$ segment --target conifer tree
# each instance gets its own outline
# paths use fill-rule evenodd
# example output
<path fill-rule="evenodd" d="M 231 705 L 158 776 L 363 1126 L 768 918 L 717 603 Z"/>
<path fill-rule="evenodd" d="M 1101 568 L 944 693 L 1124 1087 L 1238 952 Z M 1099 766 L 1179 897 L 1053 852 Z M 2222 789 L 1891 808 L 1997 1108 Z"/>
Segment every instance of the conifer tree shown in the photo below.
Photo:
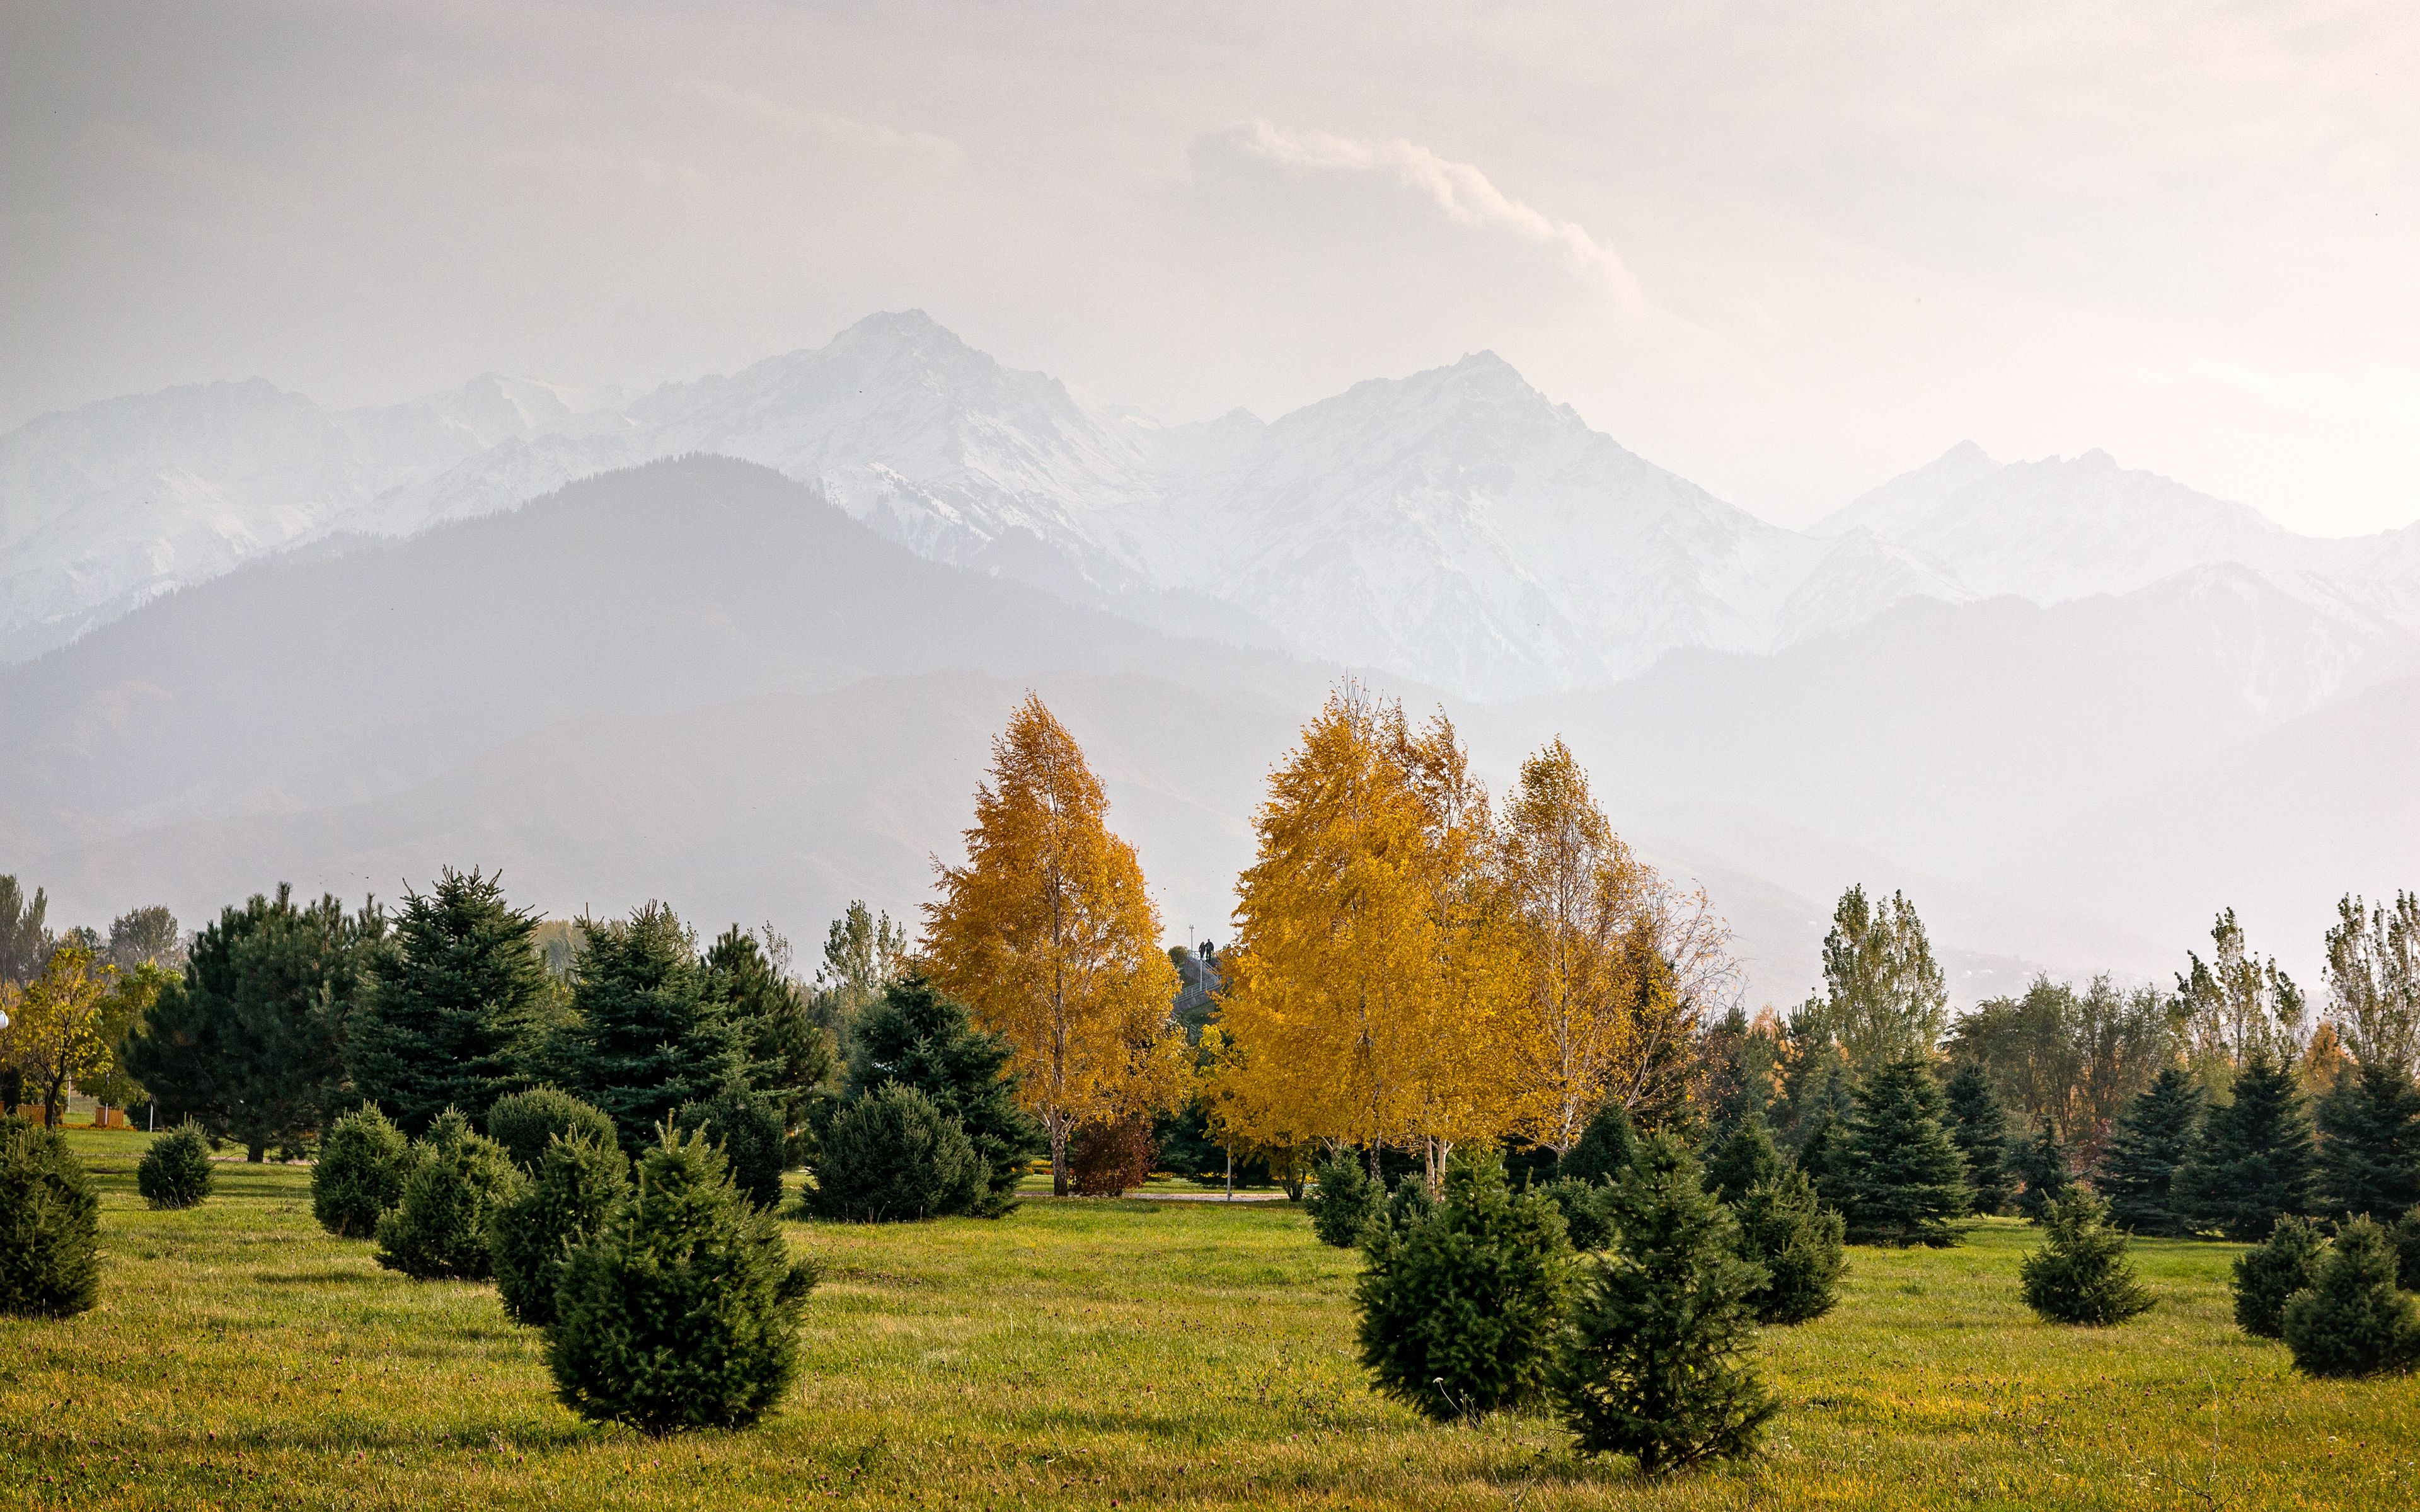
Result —
<path fill-rule="evenodd" d="M 363 1005 L 348 1028 L 345 1060 L 356 1091 L 382 1106 L 409 1134 L 424 1134 L 439 1114 L 451 1105 L 479 1123 L 499 1097 L 528 1084 L 527 1066 L 553 999 L 553 988 L 534 938 L 538 916 L 507 903 L 498 875 L 448 868 L 427 894 L 409 890 L 392 923 L 392 948 L 375 958 Z"/>
<path fill-rule="evenodd" d="M 2407 1211 L 2392 1231 L 2398 1260 L 2399 1284 L 2407 1290 L 2420 1292 L 2420 1207 Z"/>
<path fill-rule="evenodd" d="M 1132 846 L 1107 829 L 1107 795 L 1069 732 L 1031 694 L 993 744 L 991 771 L 976 794 L 976 823 L 966 833 L 968 864 L 941 869 L 939 900 L 926 905 L 926 959 L 934 985 L 967 1005 L 980 1023 L 1010 1041 L 1021 1097 L 1048 1136 L 1055 1196 L 1068 1195 L 1068 1145 L 1076 1127 L 1093 1119 L 1181 1105 L 1189 1066 L 1183 1034 L 1170 1031 L 1170 1010 L 1181 983 L 1160 946 L 1158 918 Z"/>
<path fill-rule="evenodd" d="M 2234 1314 L 2239 1326 L 2256 1336 L 2280 1337 L 2284 1310 L 2289 1299 L 2311 1285 L 2327 1242 L 2316 1226 L 2297 1215 L 2279 1216 L 2265 1241 L 2237 1257 L 2232 1270 Z"/>
<path fill-rule="evenodd" d="M 2053 1204 L 2067 1192 L 2073 1180 L 2069 1153 L 2054 1121 L 2044 1121 L 2032 1138 L 2017 1144 L 2011 1150 L 2010 1170 L 2024 1183 L 2015 1205 L 2020 1215 L 2034 1223 L 2044 1222 Z"/>
<path fill-rule="evenodd" d="M 214 1183 L 209 1142 L 197 1123 L 188 1120 L 153 1140 L 137 1165 L 137 1191 L 155 1209 L 183 1209 L 196 1206 L 208 1197 Z"/>
<path fill-rule="evenodd" d="M 1428 1212 L 1365 1229 L 1367 1267 L 1357 1286 L 1362 1359 L 1383 1391 L 1440 1420 L 1474 1416 L 1531 1399 L 1545 1381 L 1570 1282 L 1571 1254 L 1561 1218 L 1544 1193 L 1512 1191 L 1498 1158 L 1454 1152 L 1440 1198 Z"/>
<path fill-rule="evenodd" d="M 489 1217 L 489 1245 L 501 1300 L 508 1316 L 524 1324 L 543 1328 L 554 1321 L 557 1290 L 568 1251 L 595 1237 L 629 1193 L 628 1161 L 609 1133 L 577 1130 L 567 1135 L 552 1134 L 533 1168 L 531 1181 L 515 1197 L 496 1207 Z"/>
<path fill-rule="evenodd" d="M 2008 1168 L 2009 1124 L 2009 1115 L 1988 1072 L 1977 1059 L 1962 1060 L 1946 1087 L 1945 1094 L 1951 1123 L 1950 1132 L 1965 1161 L 1972 1211 L 1980 1215 L 1996 1215 L 2008 1210 L 2015 1186 Z"/>
<path fill-rule="evenodd" d="M 1629 1168 L 1637 1139 L 1626 1109 L 1617 1103 L 1607 1102 L 1592 1113 L 1578 1142 L 1565 1153 L 1556 1168 L 1559 1175 L 1587 1182 L 1600 1184 L 1615 1181 Z"/>
<path fill-rule="evenodd" d="M 428 1137 L 418 1144 L 396 1207 L 383 1215 L 377 1224 L 376 1263 L 419 1279 L 483 1279 L 493 1273 L 489 1231 L 492 1211 L 520 1196 L 526 1181 L 499 1145 L 476 1134 L 458 1110 L 447 1109 L 432 1123 Z"/>
<path fill-rule="evenodd" d="M 1793 1166 L 1749 1189 L 1735 1205 L 1743 1257 L 1764 1268 L 1767 1279 L 1750 1294 L 1750 1304 L 1760 1323 L 1791 1324 L 1810 1320 L 1829 1311 L 1835 1304 L 1837 1282 L 1844 1267 L 1845 1223 L 1839 1211 L 1823 1206 L 1807 1175 Z"/>
<path fill-rule="evenodd" d="M 2309 1288 L 2296 1293 L 2285 1305 L 2281 1331 L 2299 1369 L 2317 1376 L 2357 1376 L 2420 1365 L 2420 1302 L 2398 1288 L 2397 1256 L 2386 1230 L 2371 1219 L 2361 1218 L 2345 1225 L 2317 1268 Z"/>
<path fill-rule="evenodd" d="M 2153 1299 L 2136 1279 L 2124 1234 L 2108 1225 L 2106 1203 L 2091 1191 L 2078 1187 L 2066 1189 L 2047 1202 L 2041 1216 L 2047 1242 L 2027 1255 L 2021 1266 L 2022 1292 L 2028 1305 L 2039 1315 L 2052 1321 L 2094 1326 L 2114 1325 L 2150 1308 Z"/>
<path fill-rule="evenodd" d="M 547 1334 L 547 1358 L 562 1403 L 583 1418 L 628 1423 L 652 1437 L 700 1427 L 738 1427 L 752 1423 L 782 1399 L 798 1371 L 797 1335 L 803 1304 L 817 1277 L 811 1262 L 793 1261 L 775 1216 L 746 1202 L 730 1184 L 721 1155 L 699 1135 L 680 1136 L 666 1124 L 641 1163 L 633 1196 L 614 1208 L 592 1238 L 567 1251 L 557 1292 L 557 1314 Z"/>
<path fill-rule="evenodd" d="M 65 1318 L 88 1310 L 97 1300 L 100 1283 L 98 1188 L 58 1131 L 11 1114 L 0 1113 L 0 1316 Z"/>
<path fill-rule="evenodd" d="M 711 994 L 720 999 L 738 1034 L 749 1086 L 772 1099 L 786 1137 L 804 1128 L 815 1095 L 839 1069 L 834 1036 L 817 1021 L 804 994 L 786 979 L 774 952 L 787 953 L 787 942 L 767 927 L 762 939 L 734 925 L 716 940 L 704 958 Z"/>
<path fill-rule="evenodd" d="M 768 1210 L 780 1206 L 788 1145 L 781 1107 L 772 1094 L 729 1084 L 710 1098 L 683 1104 L 675 1122 L 683 1132 L 700 1132 L 723 1154 L 734 1186 L 748 1199 Z"/>
<path fill-rule="evenodd" d="M 1804 1129 L 1792 1165 L 1806 1175 L 1821 1202 L 1836 1210 L 1843 1209 L 1848 1199 L 1847 1182 L 1846 1119 L 1827 1106 L 1819 1106 Z"/>
<path fill-rule="evenodd" d="M 1738 1230 L 1727 1209 L 1703 1188 L 1703 1177 L 1683 1143 L 1666 1134 L 1643 1141 L 1633 1165 L 1615 1188 L 1618 1241 L 1612 1252 L 1588 1264 L 1568 1342 L 1552 1377 L 1556 1396 L 1581 1455 L 1627 1454 L 1650 1475 L 1707 1458 L 1744 1455 L 1779 1405 L 1764 1386 L 1748 1354 L 1755 1327 L 1749 1298 L 1768 1278 L 1762 1268 L 1740 1257 Z"/>
<path fill-rule="evenodd" d="M 2370 1215 L 2390 1226 L 2420 1203 L 2420 1088 L 2402 1068 L 2381 1060 L 2362 1061 L 2320 1100 L 2316 1112 L 2319 1139 L 2316 1185 L 2318 1210 L 2335 1216 Z"/>
<path fill-rule="evenodd" d="M 2256 1046 L 2234 1083 L 2232 1102 L 2208 1115 L 2199 1149 L 2175 1178 L 2173 1201 L 2189 1222 L 2221 1230 L 2230 1240 L 2253 1242 L 2268 1233 L 2279 1216 L 2308 1211 L 2315 1163 L 2312 1130 L 2303 1097 L 2288 1070 Z"/>
<path fill-rule="evenodd" d="M 692 936 L 669 907 L 651 902 L 618 921 L 579 920 L 582 943 L 572 988 L 572 1014 L 558 1037 L 553 1057 L 566 1088 L 611 1117 L 626 1153 L 642 1150 L 653 1130 L 673 1117 L 684 1103 L 704 1099 L 744 1077 L 746 1067 L 740 1035 L 697 957 Z"/>
<path fill-rule="evenodd" d="M 489 1110 L 486 1121 L 486 1134 L 504 1148 L 519 1169 L 535 1173 L 548 1148 L 559 1134 L 566 1137 L 582 1134 L 607 1144 L 618 1143 L 613 1122 L 602 1110 L 549 1083 L 500 1098 Z"/>
<path fill-rule="evenodd" d="M 1859 1089 L 1838 1165 L 1851 1242 L 1942 1246 L 1957 1243 L 1958 1237 L 1947 1222 L 1968 1211 L 1965 1161 L 1942 1125 L 1946 1101 L 1924 1058 L 1912 1053 L 1877 1069 Z"/>
<path fill-rule="evenodd" d="M 814 1187 L 802 1199 L 806 1211 L 824 1219 L 851 1222 L 903 1222 L 983 1212 L 986 1196 L 985 1167 L 956 1119 L 941 1112 L 922 1091 L 905 1083 L 887 1083 L 845 1105 L 830 1119 L 820 1138 Z"/>
<path fill-rule="evenodd" d="M 1704 1171 L 1711 1191 L 1722 1201 L 1735 1205 L 1754 1187 L 1776 1180 L 1782 1171 L 1779 1156 L 1761 1117 L 1752 1116 L 1742 1120 L 1716 1148 Z"/>
<path fill-rule="evenodd" d="M 1317 1165 L 1315 1187 L 1303 1199 L 1315 1236 L 1325 1244 L 1348 1249 L 1358 1243 L 1362 1230 L 1383 1207 L 1386 1194 L 1383 1187 L 1366 1173 L 1360 1161 L 1350 1151 L 1341 1150 Z"/>
<path fill-rule="evenodd" d="M 2186 1221 L 2173 1209 L 2172 1187 L 2177 1171 L 2197 1149 L 2205 1102 L 2198 1082 L 2184 1069 L 2171 1066 L 2132 1102 L 2120 1117 L 2095 1177 L 2096 1186 L 2109 1199 L 2113 1223 L 2136 1235 L 2176 1237 L 2190 1232 Z"/>
<path fill-rule="evenodd" d="M 1611 1184 L 1585 1181 L 1569 1177 L 1558 1177 L 1538 1187 L 1555 1203 L 1565 1222 L 1567 1237 L 1575 1252 L 1585 1254 L 1605 1248 L 1614 1238 Z"/>
<path fill-rule="evenodd" d="M 338 1117 L 329 1129 L 313 1167 L 311 1183 L 315 1216 L 324 1229 L 339 1237 L 366 1238 L 372 1236 L 380 1218 L 400 1201 L 403 1184 L 413 1164 L 409 1142 L 398 1129 L 373 1104 L 365 1103 L 357 1111 Z"/>
<path fill-rule="evenodd" d="M 1001 1216 L 1015 1207 L 1014 1191 L 1029 1158 L 1047 1147 L 1042 1127 L 1019 1103 L 1014 1048 L 1005 1038 L 978 1027 L 964 1006 L 941 993 L 925 975 L 912 969 L 896 978 L 859 1011 L 851 1031 L 852 1051 L 843 1095 L 852 1103 L 887 1085 L 901 1084 L 922 1092 L 943 1116 L 956 1119 L 985 1167 L 985 1196 L 975 1208 L 979 1216 Z"/>

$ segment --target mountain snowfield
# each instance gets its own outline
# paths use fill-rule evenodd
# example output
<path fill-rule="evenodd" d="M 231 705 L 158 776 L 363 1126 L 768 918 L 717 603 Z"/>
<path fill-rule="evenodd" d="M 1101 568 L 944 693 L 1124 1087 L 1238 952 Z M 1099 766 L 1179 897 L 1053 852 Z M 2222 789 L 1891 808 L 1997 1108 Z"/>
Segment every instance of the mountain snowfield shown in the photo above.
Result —
<path fill-rule="evenodd" d="M 726 455 L 778 470 L 928 560 L 1015 579 L 1165 630 L 1292 651 L 1488 700 L 1610 686 L 1686 647 L 1762 655 L 1859 624 L 1911 597 L 1959 603 L 2010 594 L 2040 605 L 2137 590 L 2198 568 L 2240 567 L 2322 614 L 2328 644 L 2292 647 L 2291 681 L 2322 700 L 2405 668 L 2420 621 L 2420 527 L 2354 541 L 2314 540 L 2104 455 L 2002 465 L 1965 444 L 1800 532 L 1769 524 L 1630 453 L 1485 352 L 1403 379 L 1374 379 L 1267 424 L 1241 411 L 1210 423 L 1168 427 L 1081 406 L 1056 378 L 1004 367 L 917 312 L 870 316 L 825 346 L 624 400 L 493 377 L 411 404 L 331 413 L 263 381 L 198 385 L 42 417 L 0 439 L 0 660 L 39 655 L 164 591 L 207 580 L 250 559 L 307 544 L 411 535 L 442 522 L 509 509 L 578 478 L 690 452 Z M 2245 671 L 2248 695 L 2282 676 L 2256 656 Z"/>

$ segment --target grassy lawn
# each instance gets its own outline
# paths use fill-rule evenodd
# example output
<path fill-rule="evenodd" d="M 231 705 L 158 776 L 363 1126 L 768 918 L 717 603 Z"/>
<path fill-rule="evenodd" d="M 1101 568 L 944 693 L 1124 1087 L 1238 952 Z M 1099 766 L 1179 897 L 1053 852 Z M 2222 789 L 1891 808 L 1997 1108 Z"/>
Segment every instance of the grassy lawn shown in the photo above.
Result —
<path fill-rule="evenodd" d="M 328 1239 L 311 1220 L 305 1170 L 221 1165 L 218 1193 L 199 1211 L 154 1214 L 132 1193 L 141 1134 L 71 1134 L 104 1182 L 105 1294 L 97 1310 L 63 1324 L 0 1319 L 0 1506 L 771 1506 L 809 1499 L 889 1507 L 1083 1506 L 1716 1506 L 2411 1507 L 2420 1497 L 2420 1379 L 2319 1384 L 2294 1376 L 2281 1346 L 2247 1339 L 2229 1324 L 2225 1279 L 2232 1247 L 2169 1242 L 2137 1246 L 2159 1307 L 2123 1329 L 2095 1333 L 2038 1324 L 2015 1299 L 2015 1272 L 2031 1232 L 1994 1221 L 1953 1252 L 1854 1252 L 1841 1307 L 1821 1322 L 1766 1335 L 1764 1358 L 1787 1406 L 1759 1460 L 1650 1485 L 1620 1466 L 1576 1463 L 1544 1415 L 1439 1428 L 1372 1395 L 1352 1359 L 1351 1255 L 1319 1246 L 1290 1206 L 1032 1201 L 1007 1220 L 870 1228 L 792 1224 L 792 1241 L 828 1267 L 810 1306 L 804 1378 L 784 1408 L 754 1431 L 659 1442 L 582 1424 L 553 1403 L 536 1336 L 504 1321 L 489 1286 L 411 1282 L 375 1269 L 366 1243 Z"/>

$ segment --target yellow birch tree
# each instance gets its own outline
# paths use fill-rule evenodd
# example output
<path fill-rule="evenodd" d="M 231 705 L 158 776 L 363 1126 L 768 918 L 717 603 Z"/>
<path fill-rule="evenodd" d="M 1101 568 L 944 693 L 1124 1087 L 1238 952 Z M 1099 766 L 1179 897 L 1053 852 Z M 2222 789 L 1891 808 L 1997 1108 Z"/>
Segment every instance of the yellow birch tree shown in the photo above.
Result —
<path fill-rule="evenodd" d="M 0 1035 L 0 1053 L 42 1091 L 46 1124 L 58 1125 L 67 1088 L 79 1079 L 101 1076 L 115 1065 L 114 1050 L 103 1033 L 116 968 L 96 962 L 92 950 L 79 946 L 62 946 L 54 950 L 45 965 L 11 1009 L 11 1023 Z"/>
<path fill-rule="evenodd" d="M 1649 873 L 1615 833 L 1590 792 L 1586 774 L 1559 737 L 1525 762 L 1503 817 L 1499 874 L 1507 921 L 1520 966 L 1512 1031 L 1505 1038 L 1521 1090 L 1520 1133 L 1560 1157 L 1571 1149 L 1628 1066 L 1639 1035 L 1638 936 Z"/>
<path fill-rule="evenodd" d="M 1183 1035 L 1170 1032 L 1170 1014 L 1179 985 L 1175 968 L 1159 946 L 1159 921 L 1133 849 L 1106 827 L 1107 797 L 1075 740 L 1035 695 L 1029 695 L 993 743 L 990 778 L 976 790 L 976 825 L 964 833 L 970 857 L 963 867 L 941 866 L 938 900 L 927 904 L 923 956 L 935 985 L 967 1004 L 976 1020 L 1012 1043 L 1021 1099 L 1048 1132 L 1055 1194 L 1067 1195 L 1069 1135 L 1083 1122 L 1170 1106 L 1181 1100 L 1188 1072 Z"/>

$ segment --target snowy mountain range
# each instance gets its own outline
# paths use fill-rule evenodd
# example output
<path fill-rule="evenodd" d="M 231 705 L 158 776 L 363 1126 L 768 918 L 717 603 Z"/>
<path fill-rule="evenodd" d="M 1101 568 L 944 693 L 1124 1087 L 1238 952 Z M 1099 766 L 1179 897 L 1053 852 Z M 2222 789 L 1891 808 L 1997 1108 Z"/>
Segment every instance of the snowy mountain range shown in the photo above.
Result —
<path fill-rule="evenodd" d="M 917 312 L 868 316 L 823 347 L 627 399 L 491 376 L 413 404 L 333 413 L 261 380 L 179 388 L 40 417 L 0 440 L 0 662 L 40 655 L 159 594 L 280 550 L 413 535 L 442 522 L 505 510 L 584 476 L 690 453 L 723 454 L 776 469 L 927 560 L 1015 579 L 1164 630 L 1287 651 L 1490 700 L 1613 685 L 1686 648 L 1763 655 L 1865 623 L 1909 598 L 1960 604 L 2009 594 L 2045 606 L 2215 572 L 2208 593 L 2273 589 L 2294 622 L 2270 628 L 2220 615 L 2211 634 L 2243 636 L 2245 690 L 2284 689 L 2281 716 L 2411 668 L 2420 634 L 2420 526 L 2356 540 L 2314 540 L 2103 455 L 2002 465 L 1969 443 L 1856 501 L 1807 532 L 1771 525 L 1625 450 L 1485 352 L 1404 379 L 1374 379 L 1269 423 L 1240 411 L 1209 423 L 1168 427 L 1084 407 L 1051 377 L 1005 368 Z"/>

